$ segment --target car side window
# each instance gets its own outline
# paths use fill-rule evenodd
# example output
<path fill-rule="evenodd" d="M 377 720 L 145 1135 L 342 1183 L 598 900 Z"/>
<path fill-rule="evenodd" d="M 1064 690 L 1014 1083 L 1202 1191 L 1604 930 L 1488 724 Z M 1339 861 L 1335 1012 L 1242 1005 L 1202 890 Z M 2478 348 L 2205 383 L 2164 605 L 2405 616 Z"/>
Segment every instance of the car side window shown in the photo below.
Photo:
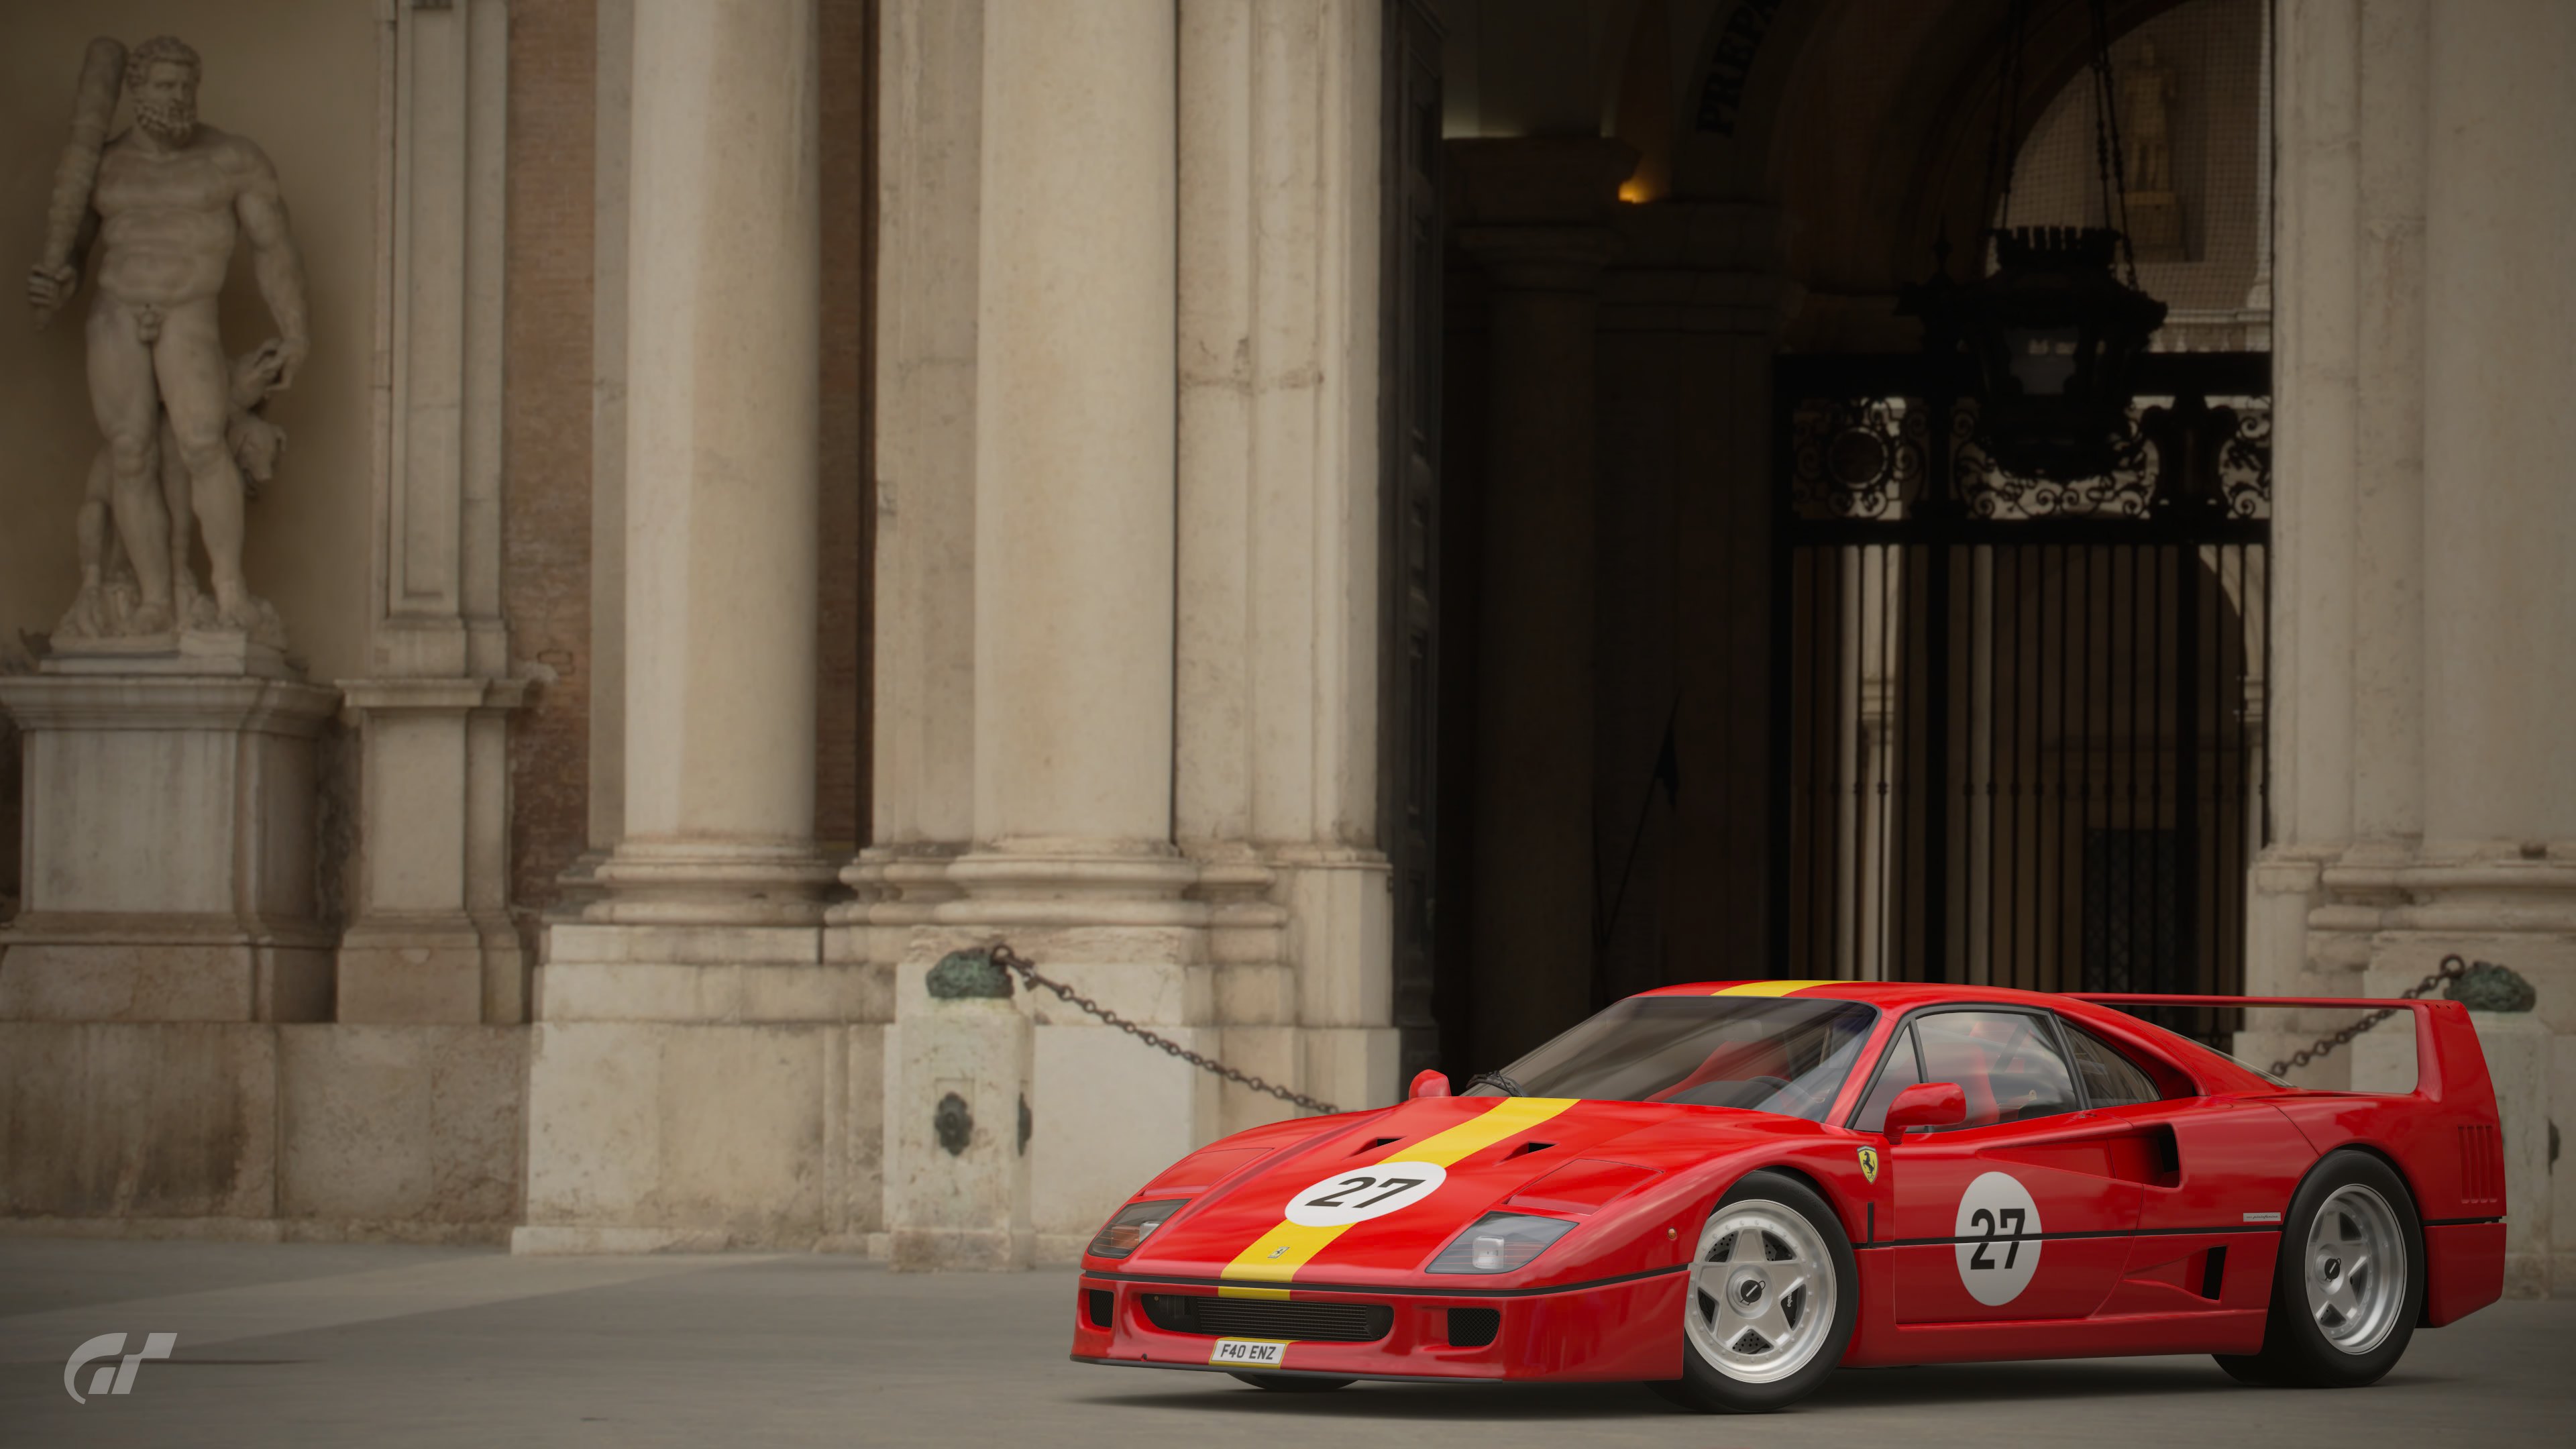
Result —
<path fill-rule="evenodd" d="M 1873 1132 L 1883 1131 L 1887 1112 L 1895 1097 L 1905 1088 L 1922 1082 L 1911 1026 L 1900 1030 L 1891 1040 L 1885 1055 L 1884 1064 L 1860 1110 L 1856 1113 L 1851 1125 L 1857 1130 Z"/>
<path fill-rule="evenodd" d="M 2156 1101 L 2161 1095 L 2151 1078 L 2112 1046 L 2070 1022 L 2061 1021 L 2072 1056 L 2090 1102 L 2095 1107 L 2119 1106 Z"/>
<path fill-rule="evenodd" d="M 2035 1016 L 2014 1012 L 1955 1011 L 1934 1013 L 1915 1020 L 1926 1081 L 1959 1083 L 1966 1100 L 1966 1117 L 1958 1126 L 1968 1128 L 2030 1119 L 2074 1111 L 2078 1105 L 2073 1076 L 2043 1022 Z"/>

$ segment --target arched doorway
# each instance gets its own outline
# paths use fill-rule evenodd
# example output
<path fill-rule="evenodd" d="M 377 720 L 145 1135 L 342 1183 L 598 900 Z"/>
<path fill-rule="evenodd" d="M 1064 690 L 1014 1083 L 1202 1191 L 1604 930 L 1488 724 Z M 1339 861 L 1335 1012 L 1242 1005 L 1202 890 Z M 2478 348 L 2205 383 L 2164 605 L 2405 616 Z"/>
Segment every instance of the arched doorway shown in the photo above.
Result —
<path fill-rule="evenodd" d="M 1422 0 L 1442 24 L 1446 114 L 1435 740 L 1437 859 L 1428 905 L 1435 1062 L 1453 1072 L 1495 1066 L 1606 1000 L 1665 982 L 1749 975 L 1925 974 L 2000 980 L 2138 977 L 2224 985 L 2239 967 L 2243 880 L 2259 821 L 2264 521 L 2177 511 L 2178 490 L 2220 487 L 2209 448 L 2259 451 L 2269 371 L 2263 0 L 2112 0 L 2115 65 L 2166 67 L 2139 84 L 2168 98 L 2159 181 L 2180 218 L 2143 281 L 2176 301 L 2181 343 L 2140 410 L 2153 456 L 2132 529 L 2094 512 L 1972 519 L 1954 491 L 1878 519 L 1803 515 L 1794 476 L 1801 418 L 1910 400 L 1917 488 L 1948 487 L 1949 405 L 1896 301 L 1951 237 L 1954 269 L 2000 213 L 1988 156 L 2010 1 L 1630 0 L 1593 8 Z M 2086 0 L 2035 0 L 2011 146 L 2035 148 L 2009 220 L 2074 223 L 2093 198 L 2057 159 L 2091 44 Z M 2035 789 L 2040 734 L 2013 735 L 2005 704 L 2049 715 L 2048 790 L 2141 790 L 2155 798 L 2089 815 L 1971 808 L 1968 788 Z M 2073 655 L 2099 634 L 2078 683 L 2041 669 L 2017 641 Z M 1834 447 L 1894 457 L 1909 441 L 1845 427 Z M 2168 644 L 2126 653 L 2111 635 L 2142 622 Z M 1551 721 L 1560 749 L 1523 749 L 1530 721 Z M 2126 722 L 2109 736 L 2083 723 L 2116 700 Z M 1789 812 L 1816 789 L 1843 792 L 1833 811 Z M 1590 211 L 1565 198 L 1576 180 L 1595 189 Z M 1632 168 L 1602 181 L 1601 156 Z"/>

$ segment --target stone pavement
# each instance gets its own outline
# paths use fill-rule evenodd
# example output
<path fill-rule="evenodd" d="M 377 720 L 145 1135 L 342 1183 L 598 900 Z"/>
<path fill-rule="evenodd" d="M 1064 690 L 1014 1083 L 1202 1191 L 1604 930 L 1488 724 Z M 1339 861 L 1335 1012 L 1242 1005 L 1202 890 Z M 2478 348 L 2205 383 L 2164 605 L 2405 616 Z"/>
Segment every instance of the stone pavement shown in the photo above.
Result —
<path fill-rule="evenodd" d="M 853 1259 L 807 1256 L 515 1258 L 487 1249 L 0 1239 L 0 1445 L 859 1445 L 1346 1446 L 1672 1445 L 1974 1446 L 2131 1444 L 2396 1446 L 2565 1444 L 2576 1394 L 2576 1302 L 2508 1302 L 2418 1339 L 2383 1385 L 2351 1394 L 2256 1391 L 2233 1385 L 2202 1357 L 1846 1372 L 1796 1412 L 1755 1420 L 1679 1414 L 1635 1386 L 1497 1387 L 1366 1384 L 1322 1397 L 1273 1397 L 1216 1375 L 1091 1368 L 1066 1361 L 1071 1274 L 904 1276 Z M 78 1344 L 106 1331 L 178 1333 L 174 1358 L 142 1365 L 131 1393 L 74 1404 L 61 1387 L 65 1360 Z"/>

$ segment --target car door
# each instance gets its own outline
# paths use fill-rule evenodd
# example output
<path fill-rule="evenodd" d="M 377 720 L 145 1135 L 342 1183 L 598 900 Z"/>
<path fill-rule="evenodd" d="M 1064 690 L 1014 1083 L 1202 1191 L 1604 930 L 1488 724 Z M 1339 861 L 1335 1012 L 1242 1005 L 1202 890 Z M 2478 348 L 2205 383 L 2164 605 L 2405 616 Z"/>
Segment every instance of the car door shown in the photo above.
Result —
<path fill-rule="evenodd" d="M 1887 1070 L 1905 1071 L 1896 1053 L 1911 1047 L 1917 1080 L 1958 1083 L 1967 1099 L 1968 1117 L 1954 1129 L 1912 1133 L 1883 1152 L 1890 1183 L 1893 1311 L 1898 1324 L 1995 1322 L 2084 1318 L 2102 1305 L 2118 1282 L 2141 1206 L 2142 1186 L 2119 1160 L 2118 1130 L 2089 1117 L 2052 1013 L 2011 1007 L 1975 1006 L 1917 1012 L 1891 1047 Z"/>

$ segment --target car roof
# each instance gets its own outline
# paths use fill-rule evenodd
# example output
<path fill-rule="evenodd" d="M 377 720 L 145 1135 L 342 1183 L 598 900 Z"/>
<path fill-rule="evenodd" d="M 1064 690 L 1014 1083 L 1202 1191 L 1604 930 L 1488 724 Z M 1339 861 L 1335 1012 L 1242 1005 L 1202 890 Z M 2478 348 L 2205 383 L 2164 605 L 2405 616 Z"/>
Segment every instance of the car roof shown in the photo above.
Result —
<path fill-rule="evenodd" d="M 1773 979 L 1699 982 L 1660 987 L 1639 996 L 1749 996 L 1852 1001 L 1872 1005 L 1895 1017 L 1919 1007 L 1956 1003 L 2021 1006 L 2057 1012 L 2147 1054 L 2191 1078 L 2202 1092 L 2261 1093 L 2295 1091 L 2261 1077 L 2244 1065 L 2185 1037 L 2146 1025 L 2115 1008 L 2060 994 L 1997 986 L 1924 982 Z"/>

